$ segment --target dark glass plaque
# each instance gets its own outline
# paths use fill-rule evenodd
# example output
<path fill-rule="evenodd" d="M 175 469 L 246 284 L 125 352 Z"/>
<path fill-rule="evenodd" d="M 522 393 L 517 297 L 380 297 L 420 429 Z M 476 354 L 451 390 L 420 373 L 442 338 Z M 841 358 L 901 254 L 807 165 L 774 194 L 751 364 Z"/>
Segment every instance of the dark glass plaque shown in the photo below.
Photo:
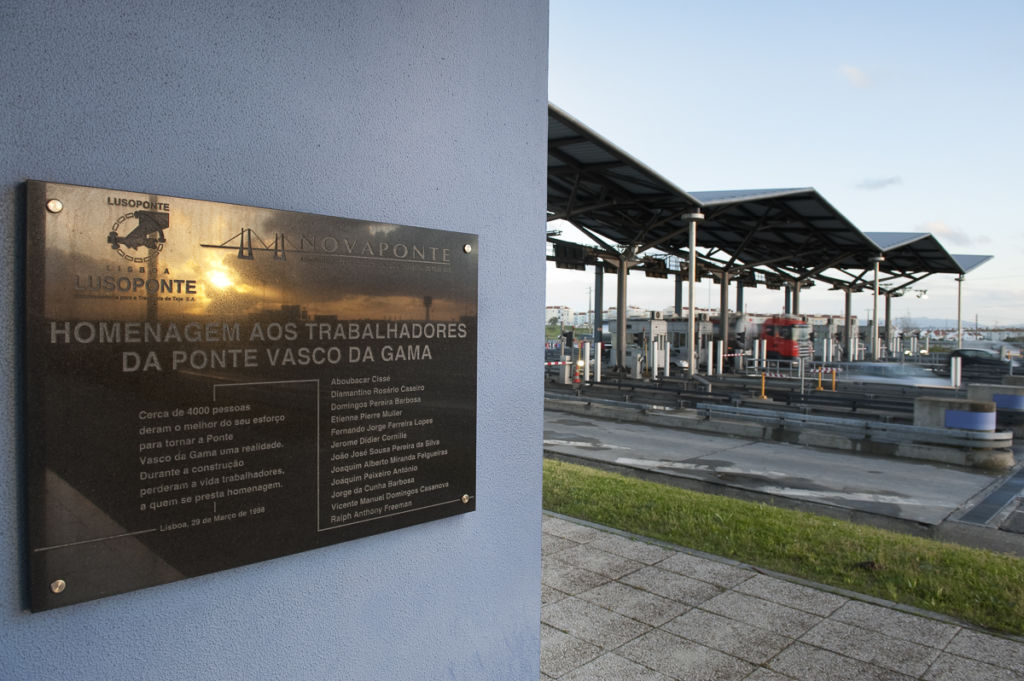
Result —
<path fill-rule="evenodd" d="M 43 610 L 199 575 L 471 511 L 475 506 L 477 295 L 477 236 L 468 234 L 112 190 L 30 181 L 27 194 L 26 416 L 31 609 Z"/>

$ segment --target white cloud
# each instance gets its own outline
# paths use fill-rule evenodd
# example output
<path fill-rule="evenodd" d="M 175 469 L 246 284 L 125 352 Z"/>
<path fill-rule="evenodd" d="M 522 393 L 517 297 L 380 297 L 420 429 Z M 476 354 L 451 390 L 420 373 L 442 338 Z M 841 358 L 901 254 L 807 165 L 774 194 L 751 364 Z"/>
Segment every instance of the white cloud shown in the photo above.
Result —
<path fill-rule="evenodd" d="M 840 68 L 840 72 L 853 86 L 860 88 L 867 88 L 870 84 L 870 80 L 867 74 L 861 69 L 857 67 L 849 65 L 845 65 Z"/>
<path fill-rule="evenodd" d="M 858 188 L 868 190 L 877 190 L 893 185 L 902 184 L 902 179 L 898 176 L 891 176 L 893 177 L 879 178 L 867 178 L 857 185 Z"/>
<path fill-rule="evenodd" d="M 931 233 L 941 241 L 947 241 L 958 245 L 965 246 L 970 245 L 976 241 L 974 238 L 967 233 L 953 228 L 943 221 L 931 221 L 917 227 L 917 231 Z M 981 243 L 988 239 L 980 239 Z"/>

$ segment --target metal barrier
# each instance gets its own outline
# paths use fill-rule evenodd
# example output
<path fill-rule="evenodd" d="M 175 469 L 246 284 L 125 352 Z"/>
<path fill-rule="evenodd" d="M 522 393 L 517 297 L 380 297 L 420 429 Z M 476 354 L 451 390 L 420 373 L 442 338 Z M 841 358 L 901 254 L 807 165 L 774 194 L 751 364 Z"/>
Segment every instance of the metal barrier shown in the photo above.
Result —
<path fill-rule="evenodd" d="M 770 378 L 798 378 L 800 374 L 800 362 L 792 360 L 764 359 L 756 359 L 748 364 L 746 374 L 753 376 L 758 376 L 763 374 Z"/>
<path fill-rule="evenodd" d="M 569 355 L 563 355 L 559 361 L 544 361 L 544 367 L 575 367 L 574 371 L 570 370 L 568 376 L 562 376 L 566 383 L 589 383 L 593 382 L 600 383 L 602 374 L 602 359 L 603 343 L 598 343 L 592 346 L 591 342 L 584 342 L 581 347 L 573 349 Z"/>
<path fill-rule="evenodd" d="M 739 417 L 765 425 L 781 427 L 804 427 L 809 426 L 823 428 L 836 433 L 855 436 L 880 442 L 926 444 L 971 449 L 1004 449 L 1012 446 L 1013 436 L 1011 431 L 984 432 L 875 422 L 833 417 L 808 415 L 746 407 L 737 407 L 707 403 L 697 403 L 696 408 L 703 418 L 710 420 L 713 415 L 721 417 Z"/>

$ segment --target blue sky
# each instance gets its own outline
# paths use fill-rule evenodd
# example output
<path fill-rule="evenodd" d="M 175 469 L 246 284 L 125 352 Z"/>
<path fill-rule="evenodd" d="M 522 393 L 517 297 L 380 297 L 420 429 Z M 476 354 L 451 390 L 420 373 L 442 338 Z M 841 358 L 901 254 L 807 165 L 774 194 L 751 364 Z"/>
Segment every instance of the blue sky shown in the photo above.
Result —
<path fill-rule="evenodd" d="M 1020 0 L 980 0 L 976 2 L 728 2 L 551 0 L 549 97 L 552 102 L 686 191 L 812 186 L 862 231 L 932 232 L 950 253 L 992 254 L 996 257 L 967 276 L 964 288 L 964 324 L 1024 324 L 1024 212 L 1016 205 L 1024 196 L 1024 3 Z M 953 275 L 933 275 L 916 286 L 929 291 L 926 299 L 908 296 L 893 300 L 893 317 L 924 316 L 955 320 L 957 287 Z M 585 309 L 593 272 L 570 274 L 549 264 L 547 302 Z M 672 282 L 631 275 L 629 303 L 658 309 L 673 304 Z M 800 294 L 802 313 L 842 313 L 843 295 L 820 286 Z M 746 291 L 745 304 L 752 313 L 782 310 L 781 291 Z M 717 304 L 717 292 L 700 283 L 695 294 L 698 305 Z M 863 317 L 873 304 L 869 294 L 856 294 L 852 312 Z M 605 279 L 605 307 L 614 305 L 614 278 Z"/>

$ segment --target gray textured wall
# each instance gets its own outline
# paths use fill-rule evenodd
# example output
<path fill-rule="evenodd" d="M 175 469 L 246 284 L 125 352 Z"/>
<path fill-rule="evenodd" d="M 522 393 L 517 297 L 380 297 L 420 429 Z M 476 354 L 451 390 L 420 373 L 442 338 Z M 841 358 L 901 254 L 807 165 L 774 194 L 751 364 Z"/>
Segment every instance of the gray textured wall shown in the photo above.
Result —
<path fill-rule="evenodd" d="M 547 1 L 375 0 L 371 2 L 49 2 L 0 0 L 0 257 L 0 390 L 0 679 L 537 679 L 539 636 L 541 376 L 538 365 L 543 311 L 547 28 Z M 24 227 L 22 182 L 39 179 L 479 233 L 481 248 L 477 512 L 357 541 L 40 614 L 24 610 L 24 564 L 19 343 L 24 269 L 19 244 Z"/>

